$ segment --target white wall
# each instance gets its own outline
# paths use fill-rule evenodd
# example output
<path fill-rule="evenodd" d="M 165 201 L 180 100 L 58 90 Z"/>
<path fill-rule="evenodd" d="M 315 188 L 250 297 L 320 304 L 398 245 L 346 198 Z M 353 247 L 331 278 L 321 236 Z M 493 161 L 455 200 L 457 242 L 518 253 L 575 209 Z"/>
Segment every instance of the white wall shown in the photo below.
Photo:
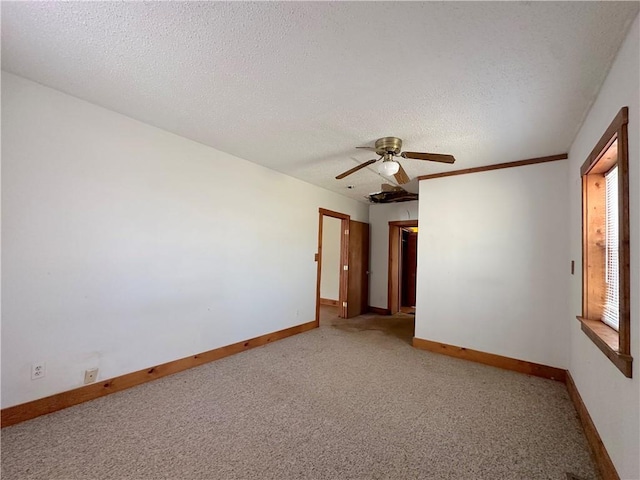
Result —
<path fill-rule="evenodd" d="M 563 368 L 567 368 L 567 288 L 566 277 L 571 270 L 568 261 L 567 190 L 568 161 L 547 163 L 429 180 L 420 182 L 417 298 L 415 336 L 421 338 Z"/>
<path fill-rule="evenodd" d="M 640 479 L 640 471 L 640 286 L 640 111 L 639 107 L 640 71 L 640 36 L 639 21 L 637 17 L 598 95 L 569 152 L 570 166 L 570 177 L 567 184 L 570 194 L 570 258 L 576 260 L 576 274 L 570 278 L 570 310 L 566 321 L 570 326 L 570 353 L 569 370 L 610 456 L 619 474 L 622 479 Z M 585 335 L 574 317 L 581 313 L 581 185 L 579 169 L 622 106 L 629 106 L 629 133 L 631 277 L 631 353 L 633 357 L 633 379 L 626 378 Z"/>
<path fill-rule="evenodd" d="M 369 305 L 380 308 L 388 308 L 388 274 L 389 230 L 388 221 L 418 220 L 418 201 L 405 202 L 386 204 L 371 204 L 369 207 L 370 241 Z"/>
<path fill-rule="evenodd" d="M 2 77 L 2 299 L 2 408 L 81 386 L 85 368 L 100 367 L 99 379 L 108 378 L 314 320 L 315 310 L 317 227 L 318 207 L 344 212 L 361 221 L 368 221 L 368 206 L 23 79 L 3 72 Z M 46 361 L 46 378 L 29 380 L 33 361 Z"/>
<path fill-rule="evenodd" d="M 340 261 L 341 225 L 341 220 L 337 218 L 331 217 L 324 215 L 323 220 L 322 261 L 321 282 L 321 298 L 335 300 L 339 300 Z"/>

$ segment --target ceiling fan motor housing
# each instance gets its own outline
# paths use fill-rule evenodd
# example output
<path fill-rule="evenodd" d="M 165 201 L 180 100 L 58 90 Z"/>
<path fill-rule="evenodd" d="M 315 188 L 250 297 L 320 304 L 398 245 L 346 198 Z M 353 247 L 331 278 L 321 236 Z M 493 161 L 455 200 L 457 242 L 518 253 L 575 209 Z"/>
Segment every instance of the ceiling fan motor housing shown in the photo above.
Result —
<path fill-rule="evenodd" d="M 400 154 L 402 145 L 402 139 L 395 137 L 386 137 L 378 139 L 375 143 L 376 154 L 383 156 L 386 154 L 392 154 L 396 156 Z"/>

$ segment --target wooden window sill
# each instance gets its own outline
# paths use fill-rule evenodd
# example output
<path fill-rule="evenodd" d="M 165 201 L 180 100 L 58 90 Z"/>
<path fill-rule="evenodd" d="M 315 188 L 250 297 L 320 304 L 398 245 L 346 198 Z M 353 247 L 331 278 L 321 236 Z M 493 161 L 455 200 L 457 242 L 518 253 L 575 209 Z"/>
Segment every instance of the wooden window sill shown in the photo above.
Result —
<path fill-rule="evenodd" d="M 632 378 L 632 357 L 628 355 L 619 352 L 619 335 L 617 331 L 602 322 L 598 320 L 591 320 L 579 316 L 575 317 L 580 321 L 582 330 L 595 344 L 612 362 L 626 377 Z"/>

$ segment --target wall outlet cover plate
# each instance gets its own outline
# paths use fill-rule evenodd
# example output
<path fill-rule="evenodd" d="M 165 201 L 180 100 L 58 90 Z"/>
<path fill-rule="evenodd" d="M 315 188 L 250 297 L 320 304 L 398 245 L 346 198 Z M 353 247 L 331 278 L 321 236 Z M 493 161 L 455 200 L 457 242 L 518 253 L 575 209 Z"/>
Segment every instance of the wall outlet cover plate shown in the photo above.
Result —
<path fill-rule="evenodd" d="M 96 381 L 98 372 L 98 368 L 91 368 L 93 369 L 88 369 L 85 371 L 84 382 L 86 384 L 92 383 Z"/>

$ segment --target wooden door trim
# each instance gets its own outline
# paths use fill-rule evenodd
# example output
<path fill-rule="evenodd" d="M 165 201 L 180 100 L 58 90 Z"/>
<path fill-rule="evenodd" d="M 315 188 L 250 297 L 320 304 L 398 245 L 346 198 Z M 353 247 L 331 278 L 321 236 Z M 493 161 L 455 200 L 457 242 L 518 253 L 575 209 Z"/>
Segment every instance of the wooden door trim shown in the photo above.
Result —
<path fill-rule="evenodd" d="M 389 243 L 388 266 L 388 294 L 387 309 L 390 314 L 398 313 L 400 307 L 399 295 L 400 283 L 401 238 L 401 229 L 404 227 L 418 227 L 418 219 L 414 220 L 389 221 Z"/>
<path fill-rule="evenodd" d="M 324 215 L 336 218 L 345 219 L 350 219 L 350 215 L 322 208 L 319 208 L 319 211 L 320 215 Z"/>
<path fill-rule="evenodd" d="M 327 216 L 340 219 L 341 223 L 340 250 L 340 257 L 341 265 L 345 265 L 348 260 L 348 242 L 346 242 L 345 233 L 349 227 L 350 216 L 346 214 L 322 208 L 319 209 L 318 247 L 315 257 L 317 265 L 316 305 L 315 320 L 316 326 L 319 326 L 320 320 L 320 294 L 321 280 L 322 258 L 323 217 Z M 340 273 L 338 307 L 341 317 L 346 316 L 346 310 L 343 305 L 346 300 L 348 283 L 347 272 L 340 268 Z"/>

